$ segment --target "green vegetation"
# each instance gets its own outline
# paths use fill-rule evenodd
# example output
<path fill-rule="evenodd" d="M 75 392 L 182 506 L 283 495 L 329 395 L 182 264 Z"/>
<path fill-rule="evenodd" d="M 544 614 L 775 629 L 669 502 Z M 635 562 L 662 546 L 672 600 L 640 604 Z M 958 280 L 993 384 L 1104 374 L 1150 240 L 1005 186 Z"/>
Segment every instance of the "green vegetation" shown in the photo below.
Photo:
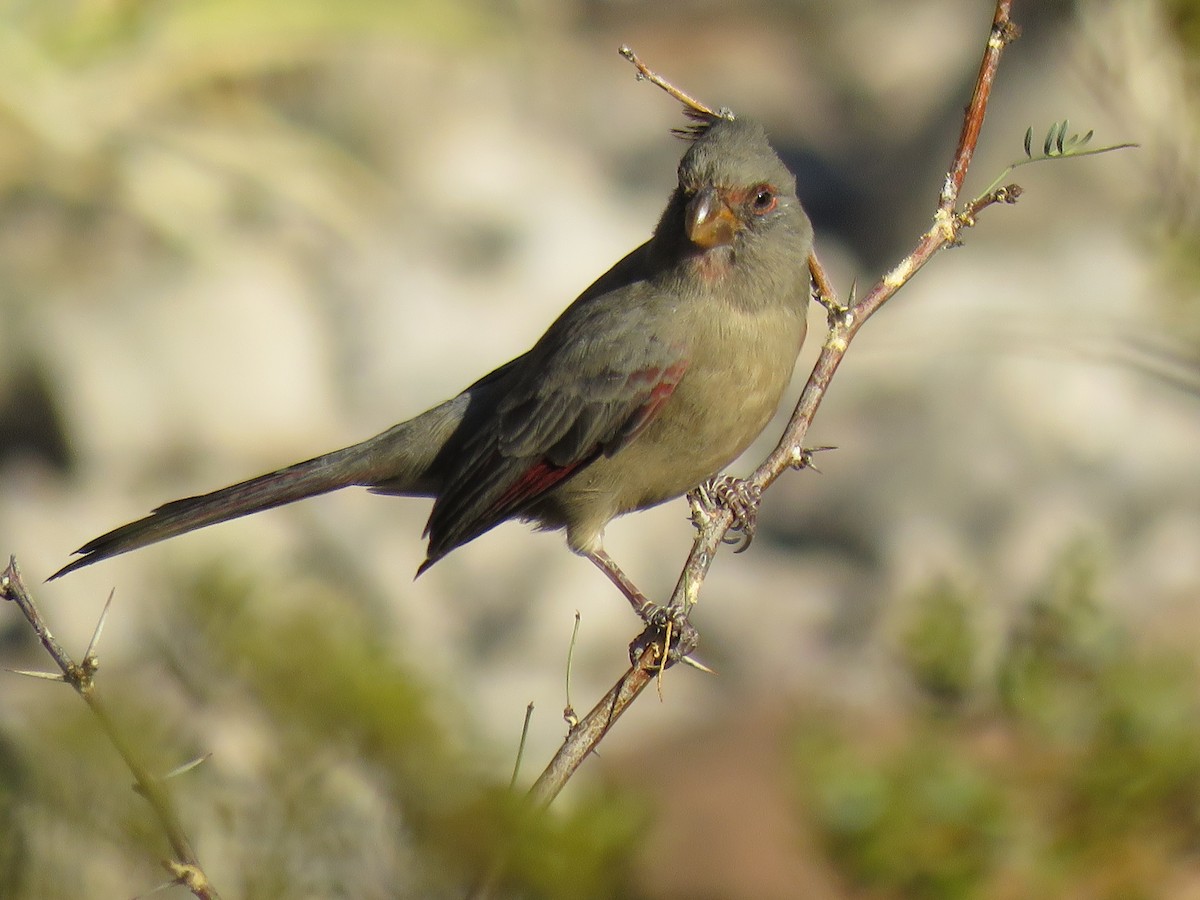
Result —
<path fill-rule="evenodd" d="M 525 898 L 628 896 L 631 851 L 647 817 L 629 798 L 613 794 L 576 795 L 572 804 L 543 815 L 531 813 L 503 777 L 484 774 L 488 757 L 446 690 L 427 682 L 417 661 L 397 659 L 355 598 L 303 587 L 281 601 L 250 580 L 212 572 L 182 593 L 187 599 L 158 625 L 171 639 L 149 640 L 135 672 L 104 672 L 98 685 L 142 753 L 152 755 L 156 772 L 215 749 L 213 759 L 169 782 L 208 873 L 227 895 L 247 898 L 322 897 L 462 896 L 500 857 L 509 859 L 501 885 Z M 47 684 L 37 726 L 22 746 L 39 748 L 37 758 L 0 757 L 0 895 L 13 900 L 87 895 L 116 896 L 151 887 L 164 879 L 154 862 L 167 851 L 146 806 L 129 788 L 129 777 L 86 709 L 68 690 Z M 211 746 L 214 731 L 236 745 Z M 7 851 L 14 846 L 28 848 L 20 860 Z"/>
<path fill-rule="evenodd" d="M 1097 595 L 1094 566 L 1087 554 L 1072 551 L 1053 574 L 1046 589 L 1027 603 L 995 662 L 985 668 L 976 654 L 978 597 L 942 583 L 919 598 L 904 641 L 903 674 L 924 697 L 901 721 L 858 721 L 851 727 L 829 712 L 808 716 L 800 723 L 795 756 L 800 815 L 809 818 L 823 838 L 833 865 L 847 881 L 880 896 L 941 898 L 1071 896 L 1124 898 L 1163 896 L 1165 880 L 1191 873 L 1200 832 L 1200 697 L 1195 660 L 1181 653 L 1141 648 L 1130 633 L 1106 613 Z"/>

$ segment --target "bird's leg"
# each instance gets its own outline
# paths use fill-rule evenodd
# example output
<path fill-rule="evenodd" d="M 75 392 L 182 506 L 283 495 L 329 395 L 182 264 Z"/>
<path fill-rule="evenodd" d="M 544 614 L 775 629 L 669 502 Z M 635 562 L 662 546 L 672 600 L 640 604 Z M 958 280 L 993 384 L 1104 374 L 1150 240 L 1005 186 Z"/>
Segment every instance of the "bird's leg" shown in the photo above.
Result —
<path fill-rule="evenodd" d="M 628 600 L 636 614 L 646 623 L 651 624 L 662 618 L 663 609 L 644 595 L 611 557 L 601 548 L 586 551 L 583 555 L 599 568 Z"/>
<path fill-rule="evenodd" d="M 755 534 L 758 509 L 761 501 L 762 489 L 754 483 L 725 474 L 710 479 L 694 489 L 688 495 L 689 503 L 704 516 L 710 516 L 721 508 L 727 508 L 733 515 L 733 522 L 730 531 L 740 532 L 741 537 L 727 537 L 725 542 L 732 543 L 740 541 L 740 546 L 734 551 L 740 553 L 749 547 Z"/>
<path fill-rule="evenodd" d="M 645 648 L 651 644 L 661 645 L 660 666 L 663 670 L 679 660 L 711 674 L 711 669 L 690 657 L 698 642 L 698 634 L 686 617 L 667 607 L 655 603 L 646 597 L 602 547 L 581 553 L 601 570 L 629 601 L 634 611 L 646 624 L 646 629 L 630 645 L 630 659 L 636 662 Z"/>

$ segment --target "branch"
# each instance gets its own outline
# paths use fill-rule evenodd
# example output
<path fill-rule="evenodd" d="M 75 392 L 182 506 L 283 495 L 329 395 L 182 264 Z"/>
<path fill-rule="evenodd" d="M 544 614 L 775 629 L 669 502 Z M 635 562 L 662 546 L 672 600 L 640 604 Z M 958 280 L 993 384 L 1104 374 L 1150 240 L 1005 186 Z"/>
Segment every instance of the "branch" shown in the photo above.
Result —
<path fill-rule="evenodd" d="M 601 699 L 589 713 L 572 728 L 566 742 L 529 791 L 528 798 L 534 806 L 547 807 L 591 751 L 604 737 L 624 711 L 660 671 L 661 644 L 653 643 L 644 648 L 631 667 Z"/>
<path fill-rule="evenodd" d="M 918 241 L 916 247 L 860 300 L 842 307 L 818 257 L 813 253 L 808 260 L 816 299 L 830 311 L 828 332 L 823 348 L 779 443 L 748 479 L 752 486 L 765 490 L 790 468 L 802 468 L 810 463 L 810 452 L 804 449 L 803 440 L 851 340 L 869 317 L 915 275 L 938 251 L 959 242 L 960 231 L 973 225 L 975 216 L 984 208 L 998 202 L 1014 202 L 1020 188 L 1001 188 L 972 202 L 961 212 L 955 212 L 961 190 L 975 151 L 1001 55 L 1006 46 L 1020 34 L 1010 17 L 1012 0 L 997 0 L 992 26 L 954 157 L 942 188 L 932 225 Z M 637 698 L 660 671 L 695 645 L 697 637 L 687 620 L 706 576 L 733 523 L 733 513 L 727 508 L 697 516 L 698 534 L 666 609 L 672 614 L 667 627 L 676 629 L 684 646 L 676 648 L 660 633 L 645 632 L 633 645 L 634 664 L 569 735 L 528 794 L 530 802 L 546 806 L 562 789 L 569 778 L 605 736 L 621 713 Z M 690 107 L 703 106 L 649 70 L 628 48 L 622 48 L 621 53 L 638 67 L 639 77 L 653 81 Z M 669 659 L 662 661 L 664 647 L 670 647 Z"/>
<path fill-rule="evenodd" d="M 60 670 L 62 675 L 36 672 L 17 673 L 68 683 L 90 708 L 109 740 L 120 755 L 135 779 L 135 789 L 149 804 L 175 854 L 175 859 L 162 861 L 173 882 L 184 885 L 200 900 L 219 900 L 219 896 L 202 869 L 161 779 L 151 774 L 109 715 L 97 692 L 94 677 L 98 668 L 97 645 L 108 609 L 106 605 L 82 662 L 76 663 L 52 634 L 23 582 L 14 556 L 10 558 L 9 566 L 0 575 L 0 598 L 15 602 Z"/>
<path fill-rule="evenodd" d="M 815 253 L 808 260 L 818 298 L 830 310 L 829 329 L 824 346 L 778 445 L 749 478 L 750 483 L 764 490 L 790 468 L 804 467 L 809 461 L 802 442 L 850 342 L 868 318 L 898 291 L 940 250 L 958 243 L 961 230 L 974 224 L 974 216 L 984 207 L 1003 200 L 1010 202 L 1019 194 L 1019 188 L 1004 189 L 972 203 L 962 215 L 954 211 L 978 141 L 1001 54 L 1020 32 L 1010 19 L 1012 0 L 998 0 L 990 34 L 970 104 L 967 108 L 958 146 L 942 189 L 932 224 L 913 250 L 862 298 L 848 307 L 841 306 Z M 702 528 L 669 606 L 687 613 L 694 606 L 700 582 L 733 521 L 732 512 L 722 509 Z"/>
<path fill-rule="evenodd" d="M 631 48 L 627 46 L 621 46 L 618 52 L 637 68 L 637 80 L 645 80 L 659 87 L 684 105 L 686 109 L 701 115 L 717 118 L 732 118 L 727 110 L 715 110 L 686 93 L 659 75 L 648 68 Z"/>

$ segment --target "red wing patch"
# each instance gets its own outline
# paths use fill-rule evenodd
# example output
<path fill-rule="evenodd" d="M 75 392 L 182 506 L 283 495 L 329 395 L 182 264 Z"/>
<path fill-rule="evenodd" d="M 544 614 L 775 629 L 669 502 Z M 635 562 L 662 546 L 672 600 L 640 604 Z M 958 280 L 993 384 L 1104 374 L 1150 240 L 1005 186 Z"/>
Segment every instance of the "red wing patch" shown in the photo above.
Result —
<path fill-rule="evenodd" d="M 592 461 L 594 456 L 563 466 L 558 466 L 544 460 L 536 463 L 498 497 L 489 510 L 489 517 L 503 518 L 529 501 L 546 492 L 562 481 L 585 464 Z"/>
<path fill-rule="evenodd" d="M 471 516 L 464 520 L 453 521 L 446 533 L 438 535 L 441 526 L 435 527 L 438 508 L 436 504 L 425 533 L 432 536 L 427 557 L 418 569 L 418 576 L 456 547 L 473 539 L 513 515 L 530 501 L 549 490 L 596 457 L 592 456 L 564 466 L 558 466 L 544 460 L 535 463 L 504 491 L 480 514 Z"/>
<path fill-rule="evenodd" d="M 502 521 L 520 513 L 540 497 L 593 462 L 602 454 L 613 455 L 635 437 L 658 415 L 666 401 L 672 396 L 687 368 L 687 360 L 680 360 L 664 368 L 648 367 L 628 375 L 626 379 L 628 401 L 638 404 L 623 419 L 619 418 L 622 408 L 609 409 L 606 401 L 597 401 L 594 406 L 581 405 L 576 418 L 589 414 L 612 415 L 612 422 L 597 421 L 593 443 L 571 448 L 565 464 L 550 462 L 555 447 L 545 447 L 539 457 L 528 457 L 528 466 L 493 497 L 488 498 L 488 475 L 520 463 L 519 459 L 503 459 L 494 447 L 490 455 L 476 461 L 470 470 L 457 474 L 467 479 L 438 498 L 425 531 L 430 537 L 429 556 L 419 569 L 418 575 L 451 550 L 473 539 Z"/>
<path fill-rule="evenodd" d="M 628 381 L 632 384 L 653 384 L 645 401 L 622 425 L 613 437 L 606 444 L 604 450 L 607 455 L 611 456 L 639 434 L 657 415 L 666 401 L 672 396 L 688 366 L 688 360 L 680 360 L 663 370 L 656 368 L 644 370 L 633 374 Z"/>
<path fill-rule="evenodd" d="M 641 370 L 630 376 L 627 383 L 638 393 L 646 393 L 646 399 L 626 420 L 617 427 L 612 437 L 565 465 L 557 465 L 545 459 L 535 462 L 498 496 L 488 507 L 486 514 L 480 518 L 495 521 L 503 520 L 595 460 L 602 452 L 611 455 L 635 437 L 658 413 L 663 405 L 673 393 L 687 367 L 687 361 L 680 361 L 664 369 L 655 367 Z"/>

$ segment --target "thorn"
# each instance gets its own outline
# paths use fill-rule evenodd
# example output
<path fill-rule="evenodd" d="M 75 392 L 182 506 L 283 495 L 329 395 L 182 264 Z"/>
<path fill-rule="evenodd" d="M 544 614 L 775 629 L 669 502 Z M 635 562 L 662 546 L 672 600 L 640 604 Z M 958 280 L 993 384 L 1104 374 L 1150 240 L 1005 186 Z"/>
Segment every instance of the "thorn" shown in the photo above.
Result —
<path fill-rule="evenodd" d="M 180 882 L 177 878 L 161 883 L 146 893 L 137 895 L 133 900 L 141 900 L 152 895 L 174 887 L 179 886 Z"/>
<path fill-rule="evenodd" d="M 693 657 L 688 655 L 680 656 L 680 661 L 703 672 L 713 675 L 719 674 L 713 669 L 700 662 Z"/>
<path fill-rule="evenodd" d="M 814 463 L 813 459 L 815 454 L 822 452 L 839 449 L 835 446 L 819 446 L 812 448 L 794 448 L 792 452 L 790 463 L 791 467 L 800 470 L 809 469 L 821 475 L 821 472 Z"/>
<path fill-rule="evenodd" d="M 710 508 L 713 504 L 705 492 L 705 488 L 702 483 L 685 495 L 690 508 L 692 524 L 699 530 L 703 530 L 711 519 L 711 515 L 706 508 L 706 503 Z"/>
<path fill-rule="evenodd" d="M 84 656 L 85 663 L 91 661 L 93 669 L 95 666 L 95 652 L 112 602 L 115 594 L 115 586 L 110 592 L 98 620 L 92 637 Z"/>
<path fill-rule="evenodd" d="M 61 682 L 65 683 L 66 679 L 62 673 L 47 672 L 28 670 L 21 670 L 6 668 L 5 671 L 15 674 L 43 680 Z"/>
<path fill-rule="evenodd" d="M 188 773 L 210 759 L 213 753 L 209 752 L 202 755 L 171 770 L 162 777 L 163 781 Z"/>
<path fill-rule="evenodd" d="M 211 887 L 204 872 L 196 864 L 182 863 L 170 860 L 165 860 L 161 863 L 175 879 L 171 884 L 184 886 L 197 896 L 210 896 L 212 892 Z"/>

